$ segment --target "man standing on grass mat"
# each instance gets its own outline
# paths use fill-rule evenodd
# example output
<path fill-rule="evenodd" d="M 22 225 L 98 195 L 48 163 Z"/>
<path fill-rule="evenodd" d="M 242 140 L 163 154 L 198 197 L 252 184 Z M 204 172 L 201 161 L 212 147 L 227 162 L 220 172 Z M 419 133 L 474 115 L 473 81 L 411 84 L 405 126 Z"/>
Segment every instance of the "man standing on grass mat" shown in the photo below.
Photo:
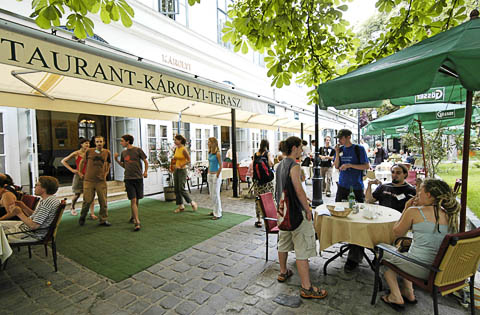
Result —
<path fill-rule="evenodd" d="M 121 158 L 119 162 L 118 158 L 119 154 L 115 153 L 114 157 L 116 162 L 125 169 L 124 178 L 125 186 L 128 198 L 131 203 L 131 215 L 130 222 L 135 224 L 134 231 L 139 231 L 141 227 L 140 224 L 138 212 L 139 199 L 144 198 L 144 193 L 143 178 L 147 178 L 148 163 L 146 155 L 141 148 L 133 146 L 134 138 L 132 135 L 126 134 L 121 137 L 120 144 L 125 150 L 121 152 Z M 144 164 L 144 169 L 142 173 L 141 159 Z"/>
<path fill-rule="evenodd" d="M 88 149 L 85 153 L 85 157 L 80 163 L 80 169 L 83 169 L 83 164 L 87 162 L 86 167 L 85 175 L 79 173 L 79 177 L 84 177 L 84 184 L 83 188 L 84 192 L 84 198 L 79 223 L 82 227 L 85 223 L 85 219 L 89 208 L 94 199 L 95 192 L 97 192 L 98 199 L 100 207 L 99 220 L 101 226 L 111 226 L 111 223 L 107 221 L 108 216 L 107 205 L 107 186 L 106 179 L 109 173 L 111 159 L 109 150 L 103 148 L 104 146 L 104 138 L 101 136 L 95 136 L 95 148 Z"/>

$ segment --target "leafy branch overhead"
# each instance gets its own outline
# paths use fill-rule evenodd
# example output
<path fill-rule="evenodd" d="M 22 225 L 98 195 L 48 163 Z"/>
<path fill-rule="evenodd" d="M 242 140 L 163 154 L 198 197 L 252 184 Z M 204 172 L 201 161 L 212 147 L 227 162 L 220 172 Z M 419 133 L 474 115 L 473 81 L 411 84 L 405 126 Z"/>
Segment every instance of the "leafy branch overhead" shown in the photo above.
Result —
<path fill-rule="evenodd" d="M 89 36 L 93 36 L 94 22 L 86 16 L 89 14 L 98 14 L 104 24 L 108 24 L 112 21 L 120 21 L 126 27 L 131 27 L 134 15 L 134 11 L 125 0 L 32 0 L 32 9 L 34 10 L 30 17 L 35 18 L 36 24 L 43 29 L 48 29 L 53 26 L 61 26 L 61 20 L 67 12 L 66 21 L 66 27 L 74 31 L 74 35 L 78 38 L 83 39 Z"/>
<path fill-rule="evenodd" d="M 374 27 L 357 34 L 343 17 L 343 13 L 348 10 L 348 4 L 352 0 L 236 0 L 228 12 L 230 20 L 226 22 L 223 31 L 223 40 L 234 44 L 234 50 L 246 53 L 251 48 L 265 54 L 265 60 L 268 71 L 268 76 L 272 78 L 272 86 L 280 87 L 291 84 L 292 80 L 313 88 L 308 94 L 312 103 L 317 103 L 317 95 L 315 86 L 393 53 L 440 32 L 466 21 L 469 11 L 475 7 L 475 0 L 376 0 L 377 17 L 369 21 Z"/>

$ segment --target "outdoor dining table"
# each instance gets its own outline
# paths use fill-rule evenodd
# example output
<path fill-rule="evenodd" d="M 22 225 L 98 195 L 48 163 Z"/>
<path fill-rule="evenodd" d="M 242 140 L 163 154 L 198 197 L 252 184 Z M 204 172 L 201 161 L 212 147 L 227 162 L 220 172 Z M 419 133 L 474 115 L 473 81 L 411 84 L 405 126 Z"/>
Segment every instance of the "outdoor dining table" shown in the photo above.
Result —
<path fill-rule="evenodd" d="M 319 214 L 329 212 L 325 203 L 315 209 L 314 221 L 314 225 L 320 244 L 320 251 L 324 250 L 336 243 L 346 242 L 348 245 L 342 247 L 339 253 L 329 259 L 324 265 L 324 274 L 326 275 L 326 269 L 329 263 L 345 253 L 350 247 L 350 245 L 358 245 L 373 250 L 376 244 L 383 243 L 391 244 L 394 241 L 393 226 L 401 217 L 401 213 L 394 209 L 379 205 L 373 204 L 361 204 L 364 208 L 355 214 L 352 212 L 346 217 L 340 217 L 324 215 Z M 375 216 L 373 219 L 369 219 L 364 216 L 368 208 Z M 334 206 L 343 207 L 348 207 L 348 202 L 336 202 Z M 367 256 L 366 258 L 371 267 L 374 267 Z"/>
<path fill-rule="evenodd" d="M 12 253 L 12 250 L 9 244 L 5 234 L 1 225 L 0 226 L 0 266 L 9 258 Z"/>

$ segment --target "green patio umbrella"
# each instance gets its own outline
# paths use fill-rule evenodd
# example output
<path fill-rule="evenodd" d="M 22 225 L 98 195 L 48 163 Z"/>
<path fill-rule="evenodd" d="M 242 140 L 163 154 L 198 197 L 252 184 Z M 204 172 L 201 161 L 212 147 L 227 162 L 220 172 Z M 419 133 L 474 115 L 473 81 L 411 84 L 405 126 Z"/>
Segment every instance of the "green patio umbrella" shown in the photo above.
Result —
<path fill-rule="evenodd" d="M 324 108 L 334 106 L 412 96 L 426 92 L 435 87 L 462 85 L 467 91 L 465 118 L 465 130 L 471 130 L 471 124 L 473 91 L 480 90 L 480 21 L 478 17 L 478 9 L 471 12 L 471 20 L 451 29 L 431 37 L 403 50 L 330 81 L 318 86 L 320 106 Z M 467 192 L 470 133 L 466 132 L 464 139 L 462 171 L 462 186 L 460 222 L 460 230 L 465 231 L 466 213 L 466 202 Z"/>
<path fill-rule="evenodd" d="M 430 103 L 449 103 L 460 102 L 464 103 L 466 99 L 466 91 L 460 84 L 455 86 L 446 86 L 430 88 L 427 92 L 416 95 L 399 98 L 390 99 L 391 104 L 398 106 L 421 104 Z"/>
<path fill-rule="evenodd" d="M 366 135 L 381 135 L 382 131 L 386 135 L 392 135 L 405 133 L 409 130 L 418 129 L 417 121 L 420 120 L 424 129 L 428 130 L 463 125 L 465 116 L 465 105 L 444 103 L 435 103 L 433 104 L 427 104 L 420 106 L 407 106 L 394 112 L 384 116 L 371 122 L 365 127 L 364 131 Z M 473 109 L 472 121 L 480 122 L 480 108 L 475 106 Z"/>

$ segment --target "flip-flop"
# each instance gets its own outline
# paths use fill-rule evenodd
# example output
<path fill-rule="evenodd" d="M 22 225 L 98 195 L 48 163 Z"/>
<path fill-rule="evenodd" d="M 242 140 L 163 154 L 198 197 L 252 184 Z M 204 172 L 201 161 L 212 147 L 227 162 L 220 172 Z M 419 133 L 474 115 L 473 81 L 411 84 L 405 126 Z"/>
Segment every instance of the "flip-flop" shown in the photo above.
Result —
<path fill-rule="evenodd" d="M 290 277 L 293 275 L 293 271 L 289 269 L 288 268 L 286 273 L 280 273 L 277 277 L 277 281 L 280 282 L 284 282 Z"/>
<path fill-rule="evenodd" d="M 77 216 L 78 214 L 76 210 L 74 209 L 73 208 L 70 212 L 71 215 L 73 216 Z"/>
<path fill-rule="evenodd" d="M 326 290 L 317 288 L 318 287 L 311 286 L 310 289 L 304 289 L 302 286 L 300 290 L 300 295 L 302 298 L 311 299 L 321 299 L 325 298 L 328 294 Z"/>
<path fill-rule="evenodd" d="M 184 208 L 178 208 L 174 210 L 174 213 L 179 213 L 184 211 L 186 209 Z"/>
<path fill-rule="evenodd" d="M 404 305 L 403 304 L 399 304 L 391 302 L 388 299 L 388 295 L 385 295 L 381 297 L 381 300 L 386 304 L 392 308 L 396 311 L 399 312 L 405 309 Z"/>
<path fill-rule="evenodd" d="M 402 295 L 402 297 L 405 303 L 410 304 L 417 304 L 418 302 L 419 301 L 415 298 L 414 300 L 409 300 L 406 296 Z"/>

